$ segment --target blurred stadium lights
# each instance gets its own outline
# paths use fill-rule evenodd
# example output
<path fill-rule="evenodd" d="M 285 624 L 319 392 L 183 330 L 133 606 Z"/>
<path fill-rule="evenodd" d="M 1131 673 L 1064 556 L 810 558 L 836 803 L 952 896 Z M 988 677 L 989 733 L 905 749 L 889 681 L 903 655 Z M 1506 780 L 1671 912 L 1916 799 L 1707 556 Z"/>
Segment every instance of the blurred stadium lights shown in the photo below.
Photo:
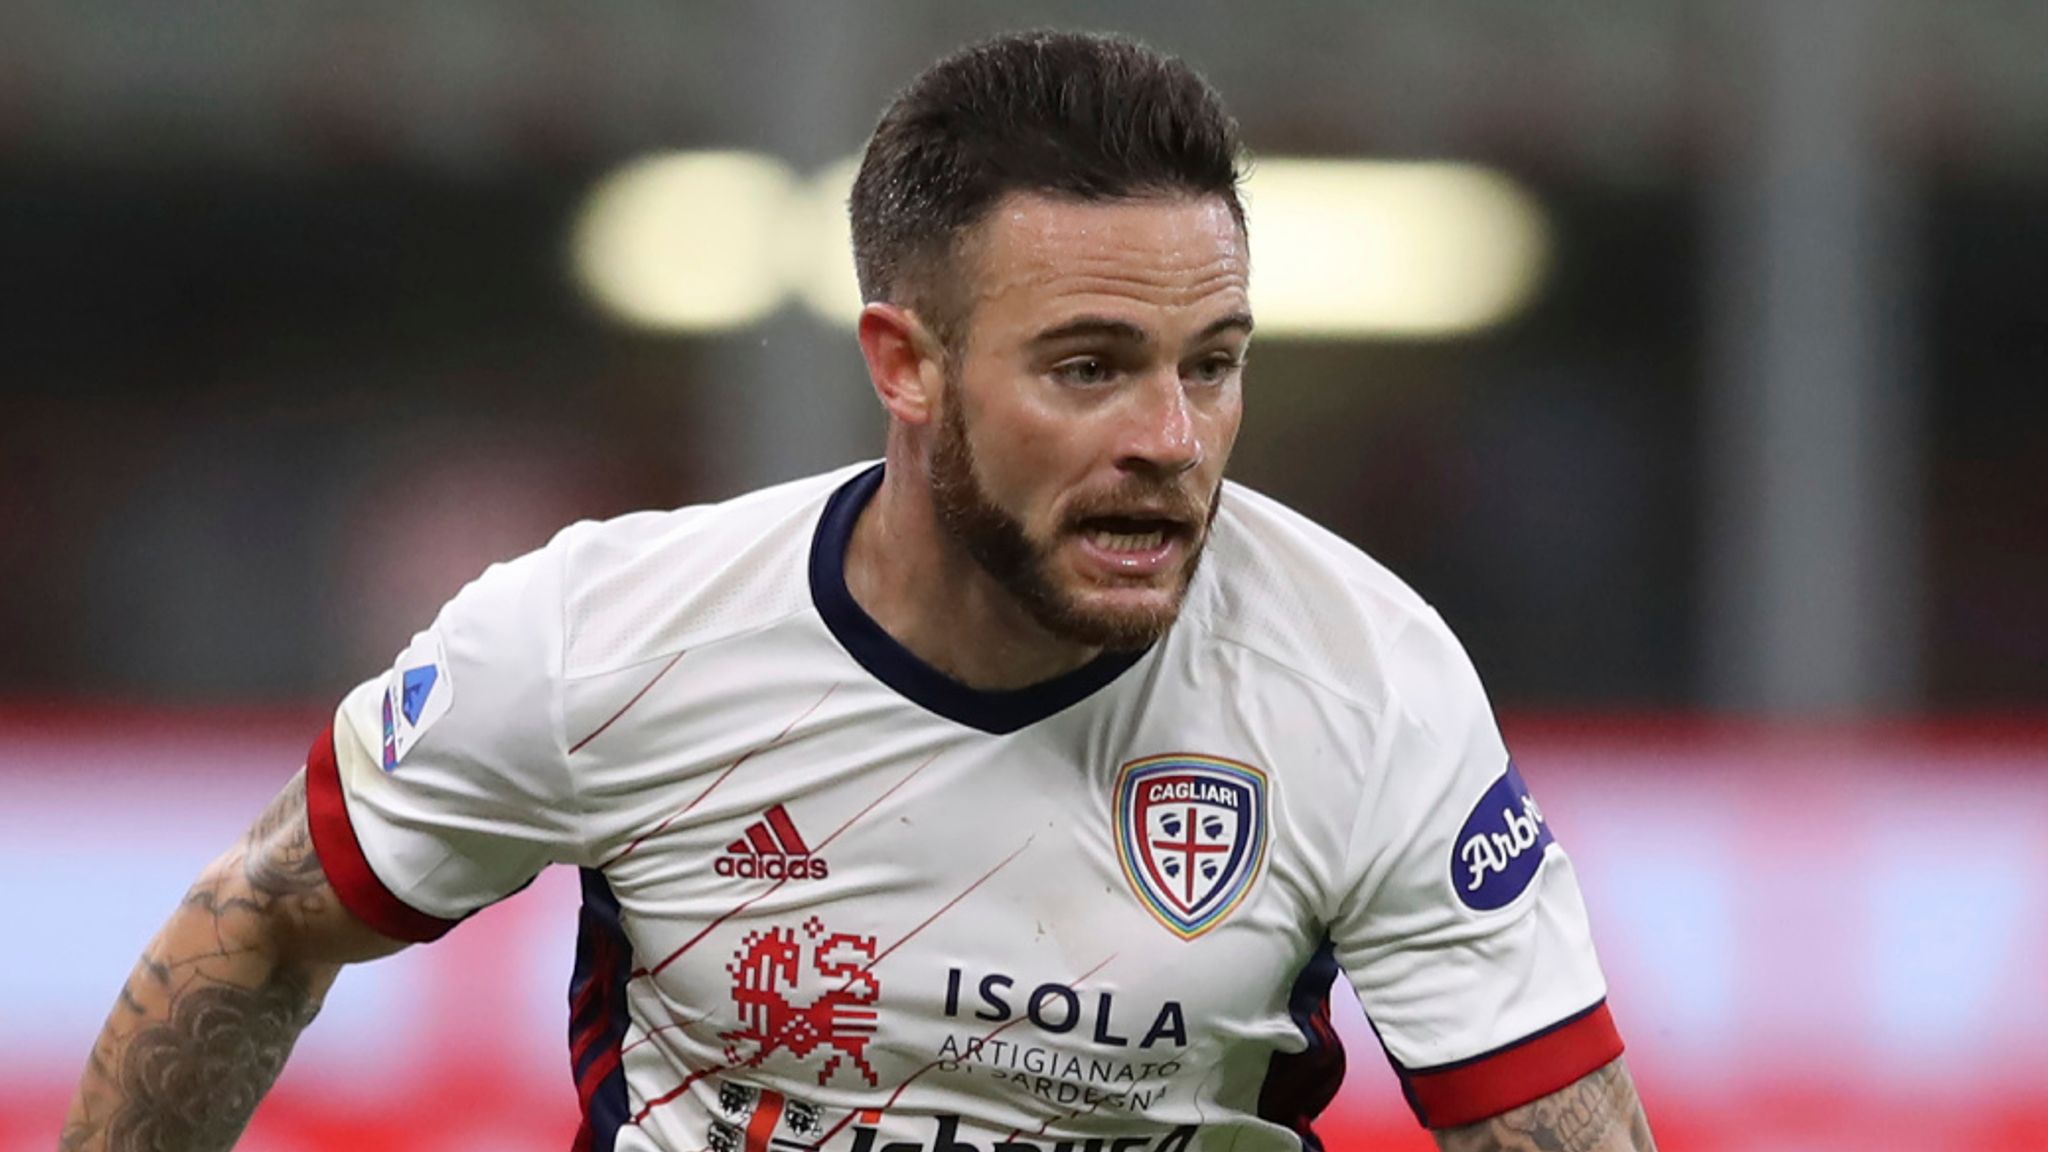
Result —
<path fill-rule="evenodd" d="M 671 153 L 637 160 L 603 179 L 587 198 L 574 227 L 572 258 L 577 280 L 608 313 L 632 326 L 661 330 L 715 330 L 741 326 L 766 317 L 782 302 L 786 277 L 775 250 L 795 198 L 795 180 L 786 166 L 771 158 L 745 151 Z"/>
<path fill-rule="evenodd" d="M 1257 162 L 1245 186 L 1246 209 L 1253 240 L 1252 298 L 1261 336 L 1424 338 L 1461 335 L 1494 326 L 1515 313 L 1534 294 L 1550 249 L 1546 218 L 1532 196 L 1504 174 L 1469 164 L 1274 159 Z"/>
<path fill-rule="evenodd" d="M 1479 331 L 1508 319 L 1534 295 L 1550 249 L 1548 222 L 1535 198 L 1502 173 L 1471 165 L 1273 158 L 1259 161 L 1246 183 L 1246 202 L 1254 243 L 1253 297 L 1262 336 L 1290 338 L 1441 338 Z M 737 152 L 684 153 L 639 159 L 601 181 L 587 201 L 575 226 L 575 273 L 596 301 L 619 320 L 637 327 L 680 332 L 725 329 L 761 320 L 794 293 L 821 319 L 850 328 L 860 309 L 844 208 L 858 159 L 844 160 L 803 181 L 773 157 Z"/>
<path fill-rule="evenodd" d="M 851 231 L 847 205 L 860 160 L 858 155 L 846 158 L 820 172 L 808 183 L 806 207 L 816 243 L 794 274 L 796 287 L 811 312 L 830 323 L 851 328 L 862 306 L 851 249 Z"/>

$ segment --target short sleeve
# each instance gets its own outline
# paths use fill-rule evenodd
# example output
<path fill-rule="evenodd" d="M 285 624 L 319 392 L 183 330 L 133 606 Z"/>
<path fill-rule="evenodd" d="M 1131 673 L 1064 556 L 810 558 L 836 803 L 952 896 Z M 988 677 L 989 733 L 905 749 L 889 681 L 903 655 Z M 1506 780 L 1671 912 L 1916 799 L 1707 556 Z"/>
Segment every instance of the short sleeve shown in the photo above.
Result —
<path fill-rule="evenodd" d="M 1432 614 L 1397 636 L 1388 653 L 1397 693 L 1373 748 L 1380 787 L 1361 813 L 1347 853 L 1348 874 L 1357 878 L 1331 929 L 1337 952 L 1422 1124 L 1445 1129 L 1490 1117 L 1560 1089 L 1621 1055 L 1621 1041 L 1605 1005 L 1606 991 L 1572 865 L 1509 758 L 1476 674 L 1448 628 Z"/>
<path fill-rule="evenodd" d="M 394 939 L 434 940 L 464 916 L 521 888 L 550 862 L 580 862 L 577 813 L 560 736 L 561 601 L 558 558 L 546 549 L 488 569 L 445 606 L 429 629 L 416 635 L 388 672 L 351 690 L 308 757 L 308 806 L 315 847 L 339 898 L 359 919 Z"/>

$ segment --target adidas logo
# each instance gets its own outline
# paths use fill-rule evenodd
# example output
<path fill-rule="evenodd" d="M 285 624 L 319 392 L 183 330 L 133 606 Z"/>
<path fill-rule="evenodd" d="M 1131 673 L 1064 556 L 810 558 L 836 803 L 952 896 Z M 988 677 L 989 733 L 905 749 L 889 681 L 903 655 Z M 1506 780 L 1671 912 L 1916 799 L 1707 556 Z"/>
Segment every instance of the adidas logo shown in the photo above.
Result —
<path fill-rule="evenodd" d="M 814 857 L 783 805 L 778 803 L 746 829 L 745 835 L 731 842 L 713 866 L 716 874 L 723 877 L 785 879 L 822 879 L 828 875 L 828 864 L 823 858 Z"/>

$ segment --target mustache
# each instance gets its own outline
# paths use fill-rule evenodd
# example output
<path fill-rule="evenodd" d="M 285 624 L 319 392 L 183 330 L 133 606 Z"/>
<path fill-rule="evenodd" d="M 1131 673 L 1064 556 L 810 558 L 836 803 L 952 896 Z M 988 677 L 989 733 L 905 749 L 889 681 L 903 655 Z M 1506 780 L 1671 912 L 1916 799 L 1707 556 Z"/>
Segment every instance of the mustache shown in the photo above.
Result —
<path fill-rule="evenodd" d="M 1204 527 L 1213 520 L 1218 507 L 1221 489 L 1220 483 L 1206 501 L 1192 495 L 1182 485 L 1133 479 L 1108 490 L 1077 497 L 1062 517 L 1062 528 L 1076 531 L 1085 521 L 1113 517 L 1172 520 L 1187 528 Z"/>

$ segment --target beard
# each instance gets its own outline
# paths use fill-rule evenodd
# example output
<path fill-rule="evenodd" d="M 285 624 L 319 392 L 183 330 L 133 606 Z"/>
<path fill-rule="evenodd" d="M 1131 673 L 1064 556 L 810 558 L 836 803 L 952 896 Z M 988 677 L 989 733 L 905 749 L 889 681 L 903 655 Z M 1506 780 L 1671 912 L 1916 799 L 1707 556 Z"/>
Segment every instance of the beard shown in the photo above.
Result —
<path fill-rule="evenodd" d="M 962 407 L 953 388 L 943 408 L 930 463 L 931 494 L 940 527 L 1044 629 L 1060 639 L 1114 651 L 1139 651 L 1160 639 L 1174 623 L 1198 564 L 1220 501 L 1220 482 L 1204 509 L 1171 480 L 1147 481 L 1135 477 L 1109 492 L 1075 501 L 1047 540 L 1034 539 L 1022 521 L 994 500 L 980 481 Z M 1149 608 L 1095 608 L 1057 579 L 1054 554 L 1064 538 L 1085 532 L 1084 522 L 1092 517 L 1111 516 L 1134 505 L 1166 509 L 1186 528 L 1200 523 L 1200 530 L 1189 535 L 1186 557 L 1167 603 Z"/>

